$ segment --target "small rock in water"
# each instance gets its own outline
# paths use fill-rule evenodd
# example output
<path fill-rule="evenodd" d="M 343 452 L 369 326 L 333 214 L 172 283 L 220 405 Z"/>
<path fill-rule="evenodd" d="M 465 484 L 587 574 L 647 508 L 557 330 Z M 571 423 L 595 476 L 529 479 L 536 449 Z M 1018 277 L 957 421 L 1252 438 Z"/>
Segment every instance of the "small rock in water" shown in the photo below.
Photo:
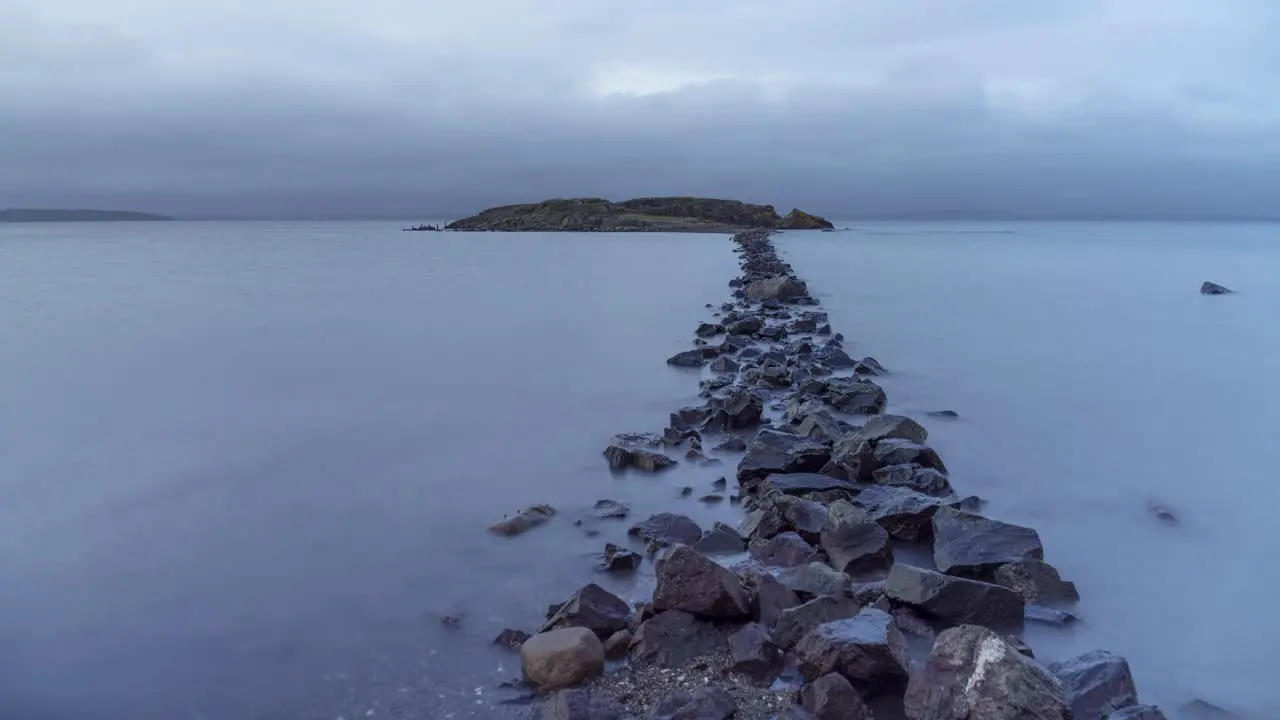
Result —
<path fill-rule="evenodd" d="M 625 518 L 629 515 L 630 509 L 629 505 L 613 500 L 607 499 L 603 499 L 596 502 L 593 508 L 596 516 L 600 518 L 613 518 L 618 519 Z"/>
<path fill-rule="evenodd" d="M 602 569 L 612 572 L 629 572 L 638 568 L 642 561 L 642 556 L 637 553 L 607 542 L 602 557 Z"/>
<path fill-rule="evenodd" d="M 545 523 L 555 516 L 556 510 L 548 505 L 535 505 L 521 511 L 512 517 L 506 518 L 490 526 L 488 531 L 505 536 L 515 536 Z"/>
<path fill-rule="evenodd" d="M 712 482 L 713 487 L 717 489 L 724 490 L 727 486 L 727 479 L 723 476 Z"/>
<path fill-rule="evenodd" d="M 959 416 L 957 412 L 953 410 L 941 410 L 939 411 L 931 411 L 927 413 L 928 416 L 942 418 L 958 418 Z"/>
<path fill-rule="evenodd" d="M 1164 504 L 1152 501 L 1148 503 L 1148 509 L 1150 513 L 1158 519 L 1169 524 L 1178 524 L 1178 518 L 1171 508 Z"/>
<path fill-rule="evenodd" d="M 708 504 L 717 504 L 723 501 L 724 499 L 723 495 L 713 494 L 709 494 L 701 497 L 698 501 Z"/>
<path fill-rule="evenodd" d="M 493 640 L 493 644 L 513 650 L 518 650 L 524 642 L 530 638 L 530 634 L 522 630 L 506 628 Z"/>
<path fill-rule="evenodd" d="M 464 615 L 460 614 L 450 614 L 448 615 L 442 615 L 439 619 L 440 624 L 444 627 L 451 630 L 455 630 L 460 628 L 463 621 Z"/>
<path fill-rule="evenodd" d="M 1223 286 L 1212 282 L 1205 281 L 1200 288 L 1200 294 L 1215 295 L 1228 294 L 1234 292 Z"/>
<path fill-rule="evenodd" d="M 689 486 L 681 487 L 680 494 L 681 497 L 686 497 L 691 496 L 693 492 L 693 488 Z"/>

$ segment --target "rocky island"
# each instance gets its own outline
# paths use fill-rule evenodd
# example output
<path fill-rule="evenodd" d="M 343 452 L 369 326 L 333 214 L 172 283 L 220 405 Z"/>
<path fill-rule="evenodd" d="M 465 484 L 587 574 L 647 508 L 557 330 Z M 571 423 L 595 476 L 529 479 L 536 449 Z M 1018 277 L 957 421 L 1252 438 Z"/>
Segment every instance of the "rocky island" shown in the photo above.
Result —
<path fill-rule="evenodd" d="M 449 224 L 445 229 L 468 231 L 516 231 L 551 232 L 555 231 L 626 232 L 688 232 L 731 233 L 749 229 L 801 230 L 833 228 L 832 222 L 796 209 L 781 217 L 773 206 L 752 204 L 734 200 L 688 197 L 647 197 L 615 202 L 600 198 L 551 199 L 542 202 L 495 207 Z"/>
<path fill-rule="evenodd" d="M 105 222 L 170 221 L 175 218 L 147 213 L 131 211 L 115 211 L 84 209 L 42 209 L 23 208 L 0 210 L 0 222 L 18 223 L 27 222 Z"/>

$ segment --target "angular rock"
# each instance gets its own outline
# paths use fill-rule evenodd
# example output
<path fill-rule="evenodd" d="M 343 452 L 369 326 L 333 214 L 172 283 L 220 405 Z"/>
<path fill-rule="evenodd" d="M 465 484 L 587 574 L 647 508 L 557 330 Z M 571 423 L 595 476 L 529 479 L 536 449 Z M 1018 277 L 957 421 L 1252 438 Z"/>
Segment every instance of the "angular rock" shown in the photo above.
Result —
<path fill-rule="evenodd" d="M 854 368 L 854 373 L 858 375 L 878 376 L 888 374 L 886 369 L 875 358 L 869 357 L 865 357 L 857 363 Z"/>
<path fill-rule="evenodd" d="M 874 455 L 874 464 L 876 469 L 888 466 L 904 464 L 913 464 L 928 468 L 932 468 L 946 474 L 946 468 L 936 451 L 928 446 L 896 438 L 885 438 L 875 442 Z"/>
<path fill-rule="evenodd" d="M 796 434 L 822 441 L 836 442 L 855 432 L 856 427 L 837 418 L 828 411 L 820 409 L 805 412 L 799 422 L 795 427 Z"/>
<path fill-rule="evenodd" d="M 826 506 L 814 501 L 789 495 L 775 495 L 770 498 L 788 527 L 809 543 L 818 543 L 829 518 L 829 512 Z"/>
<path fill-rule="evenodd" d="M 620 471 L 631 468 L 646 472 L 656 472 L 667 469 L 676 465 L 677 461 L 661 453 L 642 448 L 615 442 L 607 447 L 603 453 L 607 460 L 611 470 Z"/>
<path fill-rule="evenodd" d="M 905 488 L 936 497 L 946 497 L 952 495 L 953 491 L 946 474 L 935 469 L 912 464 L 903 464 L 878 468 L 872 472 L 871 482 L 880 485 Z"/>
<path fill-rule="evenodd" d="M 593 512 L 596 517 L 604 519 L 622 519 L 627 517 L 630 512 L 630 507 L 623 503 L 616 501 L 607 499 L 603 499 L 596 502 L 593 507 Z"/>
<path fill-rule="evenodd" d="M 530 634 L 522 630 L 507 628 L 502 631 L 493 641 L 494 645 L 514 650 L 519 650 L 523 643 L 531 637 Z"/>
<path fill-rule="evenodd" d="M 521 648 L 522 665 L 526 676 L 536 685 L 544 689 L 553 689 L 573 685 L 602 673 L 605 661 L 604 650 L 600 640 L 590 629 L 579 627 L 570 627 L 537 634 L 526 641 Z"/>
<path fill-rule="evenodd" d="M 762 399 L 744 388 L 732 387 L 721 397 L 713 397 L 709 402 L 711 407 L 722 412 L 713 414 L 704 425 L 704 431 L 723 431 L 749 428 L 760 424 L 764 408 Z"/>
<path fill-rule="evenodd" d="M 795 592 L 802 600 L 810 598 L 825 596 L 846 597 L 852 581 L 849 576 L 822 563 L 815 562 L 808 565 L 782 569 L 776 576 L 782 584 Z"/>
<path fill-rule="evenodd" d="M 776 644 L 785 649 L 791 649 L 806 635 L 825 623 L 854 617 L 862 609 L 855 600 L 847 597 L 822 596 L 783 611 L 779 616 L 772 630 L 772 636 Z"/>
<path fill-rule="evenodd" d="M 1056 568 L 1040 560 L 1028 559 L 997 566 L 993 574 L 994 582 L 1015 591 L 1021 595 L 1027 603 L 1038 603 L 1051 607 L 1055 605 L 1077 602 L 1080 598 L 1074 583 L 1062 580 Z"/>
<path fill-rule="evenodd" d="M 820 561 L 820 556 L 815 549 L 795 532 L 783 532 L 771 538 L 756 538 L 749 543 L 749 551 L 752 557 L 767 566 L 784 567 L 794 567 Z"/>
<path fill-rule="evenodd" d="M 904 488 L 876 485 L 864 489 L 853 502 L 865 509 L 868 515 L 894 538 L 909 541 L 926 540 L 932 536 L 932 517 L 943 503 L 940 499 Z"/>
<path fill-rule="evenodd" d="M 933 515 L 934 553 L 935 563 L 939 571 L 953 575 L 978 579 L 991 579 L 999 566 L 1024 560 L 1043 560 L 1043 547 L 1037 532 L 1033 529 L 1006 523 L 943 506 Z"/>
<path fill-rule="evenodd" d="M 1128 663 L 1125 659 L 1106 650 L 1096 650 L 1062 662 L 1049 664 L 1048 669 L 1062 685 L 1067 702 L 1073 714 L 1073 720 L 1104 720 L 1112 711 L 1136 705 L 1138 701 L 1137 690 Z"/>
<path fill-rule="evenodd" d="M 695 331 L 695 336 L 703 338 L 708 338 L 724 332 L 723 326 L 704 322 L 699 324 Z"/>
<path fill-rule="evenodd" d="M 885 583 L 885 595 L 894 602 L 909 606 L 927 616 L 953 624 L 972 624 L 1001 627 L 1020 625 L 1024 614 L 1024 603 L 1022 597 L 1008 589 L 997 585 L 951 576 L 925 569 L 896 563 L 890 571 Z"/>
<path fill-rule="evenodd" d="M 876 414 L 882 412 L 887 401 L 887 396 L 880 386 L 872 382 L 855 378 L 833 378 L 828 381 L 824 400 L 837 410 L 847 413 L 864 414 Z M 831 364 L 819 354 L 819 359 L 826 364 Z"/>
<path fill-rule="evenodd" d="M 836 672 L 848 680 L 862 692 L 873 696 L 901 690 L 906 684 L 910 667 L 905 639 L 891 616 L 877 609 L 865 608 L 852 618 L 833 621 L 819 626 L 800 640 L 795 649 L 801 673 L 809 680 L 814 680 L 829 673 Z"/>
<path fill-rule="evenodd" d="M 735 714 L 737 707 L 736 702 L 728 692 L 721 688 L 712 686 L 696 688 L 690 691 L 678 690 L 662 701 L 654 711 L 653 720 L 726 720 Z"/>
<path fill-rule="evenodd" d="M 590 630 L 603 639 L 628 626 L 631 608 L 625 601 L 593 583 L 585 586 L 573 594 L 545 624 L 541 632 L 571 627 L 582 627 Z"/>
<path fill-rule="evenodd" d="M 726 642 L 725 633 L 709 622 L 698 621 L 692 614 L 679 611 L 666 611 L 658 614 L 640 624 L 634 634 L 629 654 L 632 662 L 638 664 L 655 664 L 665 667 L 680 667 L 696 657 L 722 651 Z"/>
<path fill-rule="evenodd" d="M 837 673 L 829 673 L 807 684 L 800 691 L 801 707 L 818 720 L 873 720 L 872 712 L 868 707 L 857 690 L 844 677 Z"/>
<path fill-rule="evenodd" d="M 787 610 L 799 606 L 800 600 L 796 593 L 784 585 L 768 572 L 762 572 L 753 575 L 747 583 L 750 599 L 753 619 L 766 627 L 772 628 Z"/>
<path fill-rule="evenodd" d="M 624 573 L 633 571 L 639 567 L 643 559 L 641 555 L 637 553 L 610 543 L 606 543 L 604 551 L 601 557 L 601 568 L 609 572 Z"/>
<path fill-rule="evenodd" d="M 725 327 L 728 333 L 735 335 L 751 335 L 759 331 L 763 325 L 761 319 L 755 316 L 747 316 L 731 321 L 726 321 Z"/>
<path fill-rule="evenodd" d="M 772 502 L 764 501 L 757 508 L 749 512 L 739 526 L 739 532 L 745 537 L 752 539 L 762 538 L 767 539 L 787 530 L 788 526 L 786 521 L 777 505 Z"/>
<path fill-rule="evenodd" d="M 788 301 L 807 295 L 807 288 L 805 283 L 791 276 L 784 275 L 754 281 L 746 285 L 745 290 L 746 297 L 755 300 L 773 300 Z"/>
<path fill-rule="evenodd" d="M 666 364 L 679 367 L 700 367 L 706 364 L 706 360 L 702 349 L 692 349 L 679 352 L 667 359 Z"/>
<path fill-rule="evenodd" d="M 731 665 L 732 669 L 758 681 L 772 680 L 778 673 L 782 664 L 782 651 L 772 640 L 768 629 L 757 623 L 748 623 L 730 635 L 728 641 Z"/>
<path fill-rule="evenodd" d="M 620 660 L 626 657 L 633 639 L 633 635 L 630 629 L 622 629 L 609 636 L 603 644 L 607 660 Z"/>
<path fill-rule="evenodd" d="M 817 351 L 814 355 L 815 360 L 829 367 L 838 369 L 843 368 L 852 368 L 858 363 L 851 357 L 836 343 L 829 343 Z M 818 334 L 823 334 L 820 329 Z"/>
<path fill-rule="evenodd" d="M 735 554 L 743 552 L 746 548 L 746 542 L 740 534 L 733 528 L 718 521 L 707 533 L 692 546 L 695 551 L 708 555 L 725 554 Z"/>
<path fill-rule="evenodd" d="M 957 412 L 953 410 L 940 410 L 938 411 L 928 411 L 926 414 L 932 417 L 948 418 L 953 419 L 960 417 Z"/>
<path fill-rule="evenodd" d="M 744 452 L 747 448 L 747 443 L 743 438 L 736 436 L 731 436 L 724 439 L 714 447 L 715 450 L 725 452 Z"/>
<path fill-rule="evenodd" d="M 765 428 L 761 430 L 738 465 L 737 477 L 740 485 L 750 487 L 772 474 L 799 473 L 812 473 L 822 468 L 830 458 L 832 452 L 825 444 L 780 431 Z"/>
<path fill-rule="evenodd" d="M 733 573 L 686 546 L 678 545 L 658 563 L 656 571 L 657 581 L 653 597 L 653 606 L 656 611 L 677 610 L 691 613 L 699 617 L 714 619 L 736 619 L 750 617 L 750 604 L 740 581 Z"/>
<path fill-rule="evenodd" d="M 1021 654 L 998 635 L 982 627 L 966 625 L 944 631 L 938 636 L 929 659 L 919 671 L 912 674 L 904 700 L 906 716 L 912 720 L 1072 720 L 1061 686 L 1051 674 L 1033 660 Z"/>
<path fill-rule="evenodd" d="M 1212 282 L 1205 281 L 1200 288 L 1200 294 L 1215 295 L 1228 294 L 1234 292 L 1223 286 Z"/>
<path fill-rule="evenodd" d="M 759 489 L 762 494 L 772 491 L 790 495 L 800 495 L 813 492 L 822 492 L 832 490 L 856 492 L 858 487 L 848 481 L 826 475 L 814 473 L 796 473 L 792 474 L 771 474 L 766 476 Z"/>
<path fill-rule="evenodd" d="M 508 536 L 515 536 L 548 522 L 557 513 L 550 505 L 536 505 L 522 510 L 513 517 L 505 518 L 489 527 L 489 531 L 499 535 Z"/>
<path fill-rule="evenodd" d="M 685 516 L 668 513 L 659 513 L 629 529 L 628 534 L 659 546 L 682 544 L 690 545 L 696 543 L 702 536 L 702 530 L 693 520 Z"/>
<path fill-rule="evenodd" d="M 868 419 L 862 428 L 861 434 L 869 440 L 876 441 L 887 438 L 895 438 L 922 445 L 927 441 L 928 431 L 916 421 L 908 417 L 897 415 L 879 415 Z"/>
<path fill-rule="evenodd" d="M 580 689 L 566 689 L 558 692 L 544 705 L 538 720 L 624 720 L 631 717 L 624 707 L 612 698 L 593 696 Z"/>
<path fill-rule="evenodd" d="M 711 362 L 710 368 L 713 372 L 722 373 L 731 373 L 736 372 L 741 369 L 741 365 L 733 359 L 726 356 L 722 356 Z"/>
<path fill-rule="evenodd" d="M 887 569 L 893 562 L 893 554 L 888 533 L 862 509 L 845 503 L 838 503 L 833 506 L 828 520 L 821 534 L 820 544 L 827 554 L 833 567 L 842 572 L 855 575 Z"/>
<path fill-rule="evenodd" d="M 1212 703 L 1197 698 L 1182 704 L 1179 708 L 1177 715 L 1177 720 L 1243 720 L 1241 716 Z"/>

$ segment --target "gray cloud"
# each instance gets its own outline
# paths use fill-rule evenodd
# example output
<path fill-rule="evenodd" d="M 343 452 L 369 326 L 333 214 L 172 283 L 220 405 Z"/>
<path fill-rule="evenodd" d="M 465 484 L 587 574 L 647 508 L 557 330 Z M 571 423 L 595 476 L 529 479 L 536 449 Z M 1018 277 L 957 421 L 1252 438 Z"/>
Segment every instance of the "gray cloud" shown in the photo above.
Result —
<path fill-rule="evenodd" d="M 831 215 L 955 211 L 1022 214 L 1137 214 L 1280 215 L 1266 187 L 1280 187 L 1280 52 L 1280 7 L 1270 0 L 1017 1 L 729 0 L 633 3 L 580 0 L 436 2 L 401 0 L 225 0 L 182 7 L 168 0 L 101 3 L 91 0 L 0 1 L 0 205 L 128 207 L 189 214 L 306 215 L 455 215 L 492 204 L 567 195 L 710 194 L 801 207 Z"/>

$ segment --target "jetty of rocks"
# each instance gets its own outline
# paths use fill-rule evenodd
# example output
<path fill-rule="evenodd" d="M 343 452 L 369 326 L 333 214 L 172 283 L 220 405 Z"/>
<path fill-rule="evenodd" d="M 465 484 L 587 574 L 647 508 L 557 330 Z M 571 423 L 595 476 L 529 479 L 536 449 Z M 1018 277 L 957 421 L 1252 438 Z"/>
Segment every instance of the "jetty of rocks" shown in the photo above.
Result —
<path fill-rule="evenodd" d="M 687 719 L 957 720 L 1163 720 L 1162 710 L 1141 703 L 1126 659 L 1101 649 L 1052 665 L 1039 662 L 1021 636 L 1026 623 L 1070 624 L 1078 590 L 1050 564 L 1037 531 L 981 514 L 981 501 L 957 493 L 924 425 L 912 418 L 885 413 L 886 394 L 874 378 L 889 372 L 876 359 L 852 357 L 805 284 L 777 254 L 767 229 L 734 234 L 742 274 L 731 281 L 732 297 L 696 328 L 692 347 L 666 360 L 672 366 L 705 368 L 698 406 L 673 409 L 668 426 L 657 433 L 617 435 L 604 451 L 608 467 L 617 472 L 659 473 L 685 462 L 704 463 L 703 447 L 742 454 L 735 476 L 716 487 L 741 504 L 745 516 L 737 528 L 719 524 L 706 531 L 689 517 L 665 512 L 636 523 L 629 533 L 642 553 L 608 544 L 601 568 L 625 573 L 652 561 L 657 582 L 651 600 L 634 607 L 593 583 L 553 607 L 538 633 L 507 630 L 500 641 L 520 649 L 527 680 L 539 691 L 534 716 L 557 720 Z M 498 527 L 496 533 L 549 521 L 553 511 L 539 506 Z M 620 517 L 619 504 L 604 500 L 598 511 Z"/>

